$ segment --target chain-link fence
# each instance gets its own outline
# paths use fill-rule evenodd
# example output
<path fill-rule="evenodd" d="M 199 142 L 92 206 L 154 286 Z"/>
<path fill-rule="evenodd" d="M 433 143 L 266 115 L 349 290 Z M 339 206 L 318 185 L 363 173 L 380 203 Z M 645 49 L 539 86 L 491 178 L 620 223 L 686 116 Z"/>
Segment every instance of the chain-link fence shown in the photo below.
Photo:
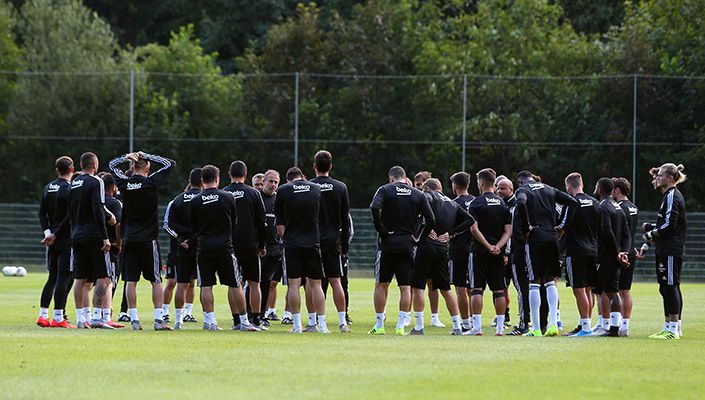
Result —
<path fill-rule="evenodd" d="M 76 158 L 85 150 L 95 151 L 104 165 L 110 158 L 134 149 L 163 154 L 179 161 L 178 171 L 170 183 L 169 193 L 177 192 L 191 167 L 212 163 L 224 169 L 234 159 L 245 160 L 252 173 L 271 168 L 284 172 L 290 165 L 299 165 L 309 174 L 313 152 L 324 147 L 334 154 L 336 175 L 349 183 L 353 206 L 365 207 L 376 187 L 386 179 L 386 170 L 395 163 L 406 167 L 409 173 L 427 169 L 445 182 L 454 171 L 490 167 L 507 176 L 528 168 L 556 187 L 562 187 L 562 178 L 573 170 L 582 172 L 587 185 L 602 176 L 625 176 L 634 182 L 634 200 L 643 207 L 655 209 L 659 196 L 650 186 L 649 167 L 669 161 L 685 163 L 693 183 L 701 173 L 695 168 L 703 158 L 705 79 L 689 77 L 619 76 L 563 77 L 507 77 L 467 75 L 409 76 L 361 76 L 300 73 L 259 75 L 199 75 L 130 71 L 123 73 L 2 73 L 0 79 L 9 80 L 14 90 L 5 110 L 0 110 L 0 138 L 3 161 L 0 176 L 19 190 L 0 193 L 0 202 L 33 202 L 52 173 L 52 161 L 66 153 Z M 688 182 L 683 187 L 690 211 L 703 211 L 698 199 L 705 190 Z"/>
<path fill-rule="evenodd" d="M 560 189 L 567 173 L 581 171 L 588 190 L 600 176 L 624 176 L 634 182 L 632 198 L 643 211 L 655 211 L 661 195 L 651 187 L 648 168 L 667 162 L 685 163 L 689 179 L 682 187 L 689 212 L 705 211 L 699 166 L 705 162 L 705 78 L 632 75 L 569 77 L 509 77 L 469 75 L 381 76 L 298 73 L 250 75 L 207 75 L 133 71 L 114 73 L 88 72 L 0 72 L 0 79 L 9 94 L 0 104 L 0 177 L 11 190 L 0 191 L 0 203 L 38 204 L 42 187 L 53 178 L 53 161 L 65 153 L 77 160 L 83 151 L 96 152 L 104 169 L 111 158 L 134 149 L 157 153 L 177 160 L 178 166 L 162 196 L 163 204 L 183 189 L 189 169 L 209 163 L 219 166 L 226 182 L 228 164 L 237 158 L 246 161 L 252 174 L 274 168 L 282 173 L 295 164 L 311 175 L 312 155 L 323 147 L 334 155 L 334 176 L 348 183 L 353 207 L 366 208 L 376 188 L 386 182 L 387 168 L 396 164 L 404 166 L 409 174 L 426 169 L 441 180 L 450 196 L 448 177 L 459 169 L 473 172 L 488 166 L 509 177 L 526 168 Z M 359 263 L 364 264 L 374 246 L 374 233 L 362 210 Z M 693 262 L 700 266 L 700 246 L 700 224 L 692 225 L 688 246 Z M 26 246 L 5 239 L 3 246 L 18 252 L 7 260 L 19 258 L 34 239 L 24 237 Z M 18 227 L 16 210 L 3 223 Z"/>

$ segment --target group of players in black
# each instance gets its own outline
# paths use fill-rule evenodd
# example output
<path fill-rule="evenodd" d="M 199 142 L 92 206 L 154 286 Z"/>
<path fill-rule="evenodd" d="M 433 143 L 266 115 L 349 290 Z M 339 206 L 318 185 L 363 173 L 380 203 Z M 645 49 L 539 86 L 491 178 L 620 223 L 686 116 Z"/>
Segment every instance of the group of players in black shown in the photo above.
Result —
<path fill-rule="evenodd" d="M 45 186 L 40 211 L 49 276 L 41 297 L 38 325 L 44 327 L 117 329 L 129 322 L 133 330 L 143 330 L 137 310 L 136 285 L 141 277 L 151 283 L 155 330 L 183 329 L 184 322 L 197 322 L 193 314 L 194 287 L 199 285 L 205 330 L 220 330 L 215 315 L 213 289 L 216 282 L 228 287 L 227 297 L 233 319 L 233 331 L 263 331 L 276 319 L 276 288 L 280 278 L 287 285 L 286 306 L 282 322 L 292 324 L 291 333 L 312 332 L 329 333 L 324 307 L 328 285 L 332 290 L 340 332 L 349 333 L 347 274 L 347 255 L 353 232 L 346 184 L 330 177 L 332 154 L 322 149 L 313 156 L 314 179 L 308 180 L 297 166 L 289 169 L 281 187 L 279 172 L 272 170 L 253 176 L 253 187 L 245 184 L 248 174 L 246 163 L 235 160 L 227 171 L 232 183 L 220 189 L 220 170 L 212 164 L 191 170 L 185 191 L 168 203 L 163 226 L 171 241 L 167 263 L 167 285 L 162 287 L 162 269 L 158 242 L 158 190 L 166 181 L 176 162 L 165 157 L 139 152 L 118 157 L 109 162 L 110 173 L 98 173 L 98 156 L 86 152 L 80 157 L 81 173 L 74 173 L 73 161 L 64 155 L 56 161 L 57 179 Z M 653 186 L 664 194 L 656 223 L 642 225 L 644 245 L 636 250 L 633 240 L 639 210 L 629 200 L 631 185 L 625 178 L 599 178 L 592 197 L 584 193 L 581 174 L 572 172 L 565 179 L 566 193 L 551 187 L 527 170 L 516 175 L 517 190 L 512 181 L 487 167 L 476 174 L 479 196 L 469 195 L 471 175 L 460 171 L 450 177 L 454 199 L 444 196 L 442 183 L 427 172 L 418 173 L 412 183 L 401 166 L 389 169 L 389 183 L 377 189 L 370 207 L 378 238 L 374 298 L 376 322 L 369 334 L 385 335 L 386 305 L 389 285 L 395 276 L 401 293 L 396 335 L 424 335 L 424 291 L 428 286 L 433 326 L 443 326 L 438 317 L 438 294 L 443 296 L 453 324 L 452 335 L 482 335 L 483 291 L 489 286 L 495 309 L 495 335 L 503 336 L 509 323 L 508 283 L 513 282 L 518 294 L 519 322 L 509 335 L 558 336 L 562 331 L 556 282 L 563 268 L 575 296 L 580 318 L 578 325 L 568 336 L 627 336 L 632 305 L 630 290 L 636 260 L 644 258 L 650 245 L 655 245 L 657 279 L 664 302 L 665 325 L 654 339 L 680 339 L 682 302 L 680 278 L 686 230 L 685 203 L 677 185 L 686 179 L 681 165 L 666 164 L 651 170 Z M 124 282 L 123 303 L 118 323 L 112 320 L 112 300 L 120 275 Z M 73 284 L 77 325 L 70 324 L 65 314 L 66 299 Z M 300 286 L 305 288 L 308 323 L 302 326 Z M 174 289 L 175 315 L 173 328 L 169 326 L 169 306 Z M 591 313 L 597 304 L 598 324 L 591 328 Z M 50 321 L 47 308 L 54 297 L 54 315 Z M 414 326 L 407 334 L 405 327 L 411 325 L 411 307 L 414 311 Z M 93 288 L 93 312 L 89 304 L 89 289 Z"/>

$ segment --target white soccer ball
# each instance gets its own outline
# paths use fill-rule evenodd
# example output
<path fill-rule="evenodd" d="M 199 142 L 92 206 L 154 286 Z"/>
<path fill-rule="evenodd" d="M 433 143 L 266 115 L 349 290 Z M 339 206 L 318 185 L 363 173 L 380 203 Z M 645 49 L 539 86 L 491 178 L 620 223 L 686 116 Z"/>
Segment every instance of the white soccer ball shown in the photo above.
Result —
<path fill-rule="evenodd" d="M 5 266 L 2 271 L 5 276 L 15 276 L 17 272 L 18 268 L 14 266 Z"/>
<path fill-rule="evenodd" d="M 24 277 L 27 275 L 27 271 L 25 267 L 20 266 L 18 267 L 15 275 L 19 277 Z"/>

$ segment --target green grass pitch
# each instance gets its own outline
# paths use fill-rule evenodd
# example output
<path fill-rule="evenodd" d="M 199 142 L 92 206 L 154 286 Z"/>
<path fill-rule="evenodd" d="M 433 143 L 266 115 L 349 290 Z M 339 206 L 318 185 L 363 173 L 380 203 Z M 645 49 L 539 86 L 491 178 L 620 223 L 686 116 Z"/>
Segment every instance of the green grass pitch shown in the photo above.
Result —
<path fill-rule="evenodd" d="M 492 337 L 490 295 L 485 296 L 484 337 L 450 337 L 448 329 L 430 328 L 430 313 L 427 309 L 426 337 L 371 336 L 367 334 L 374 321 L 372 302 L 373 279 L 351 279 L 351 313 L 353 334 L 343 335 L 334 330 L 338 318 L 330 298 L 327 307 L 332 335 L 307 334 L 287 335 L 285 326 L 275 323 L 270 332 L 254 333 L 201 331 L 201 323 L 189 325 L 181 332 L 73 330 L 39 328 L 34 324 L 38 311 L 38 300 L 46 275 L 33 272 L 25 278 L 0 277 L 0 398 L 16 399 L 55 398 L 284 398 L 330 399 L 337 398 L 395 399 L 444 398 L 672 398 L 703 398 L 705 387 L 705 284 L 684 284 L 684 337 L 679 341 L 653 341 L 645 337 L 661 329 L 661 300 L 655 283 L 634 284 L 635 305 L 629 338 L 548 338 Z M 573 295 L 560 283 L 562 318 L 569 330 L 577 323 Z M 216 290 L 216 314 L 221 327 L 228 328 L 231 323 L 223 287 Z M 141 283 L 138 297 L 141 319 L 150 322 L 152 312 L 146 283 Z M 393 332 L 397 313 L 398 289 L 391 287 L 386 332 Z M 450 326 L 450 319 L 441 301 L 441 320 Z M 516 319 L 516 300 L 512 289 L 512 320 Z M 280 286 L 278 308 L 280 316 L 283 306 L 283 292 Z M 69 300 L 69 317 L 74 320 L 73 300 Z M 202 321 L 200 312 L 194 314 Z"/>

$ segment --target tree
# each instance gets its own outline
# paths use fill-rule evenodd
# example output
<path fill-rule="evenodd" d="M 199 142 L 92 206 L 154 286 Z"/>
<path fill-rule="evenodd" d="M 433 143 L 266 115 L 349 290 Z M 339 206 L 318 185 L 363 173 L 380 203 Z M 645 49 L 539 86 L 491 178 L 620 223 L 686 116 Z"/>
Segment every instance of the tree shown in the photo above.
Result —
<path fill-rule="evenodd" d="M 9 103 L 15 88 L 17 77 L 8 72 L 19 70 L 20 66 L 19 58 L 20 52 L 14 41 L 14 35 L 13 31 L 15 26 L 14 10 L 11 4 L 4 1 L 0 0 L 0 71 L 5 71 L 0 73 L 0 134 L 5 134 L 8 128 L 6 120 L 9 112 Z"/>
<path fill-rule="evenodd" d="M 27 165 L 29 156 L 33 165 L 45 166 L 50 169 L 58 155 L 69 154 L 75 158 L 83 151 L 93 150 L 104 160 L 114 154 L 115 149 L 126 143 L 128 123 L 128 79 L 120 64 L 120 51 L 108 25 L 76 0 L 49 1 L 45 0 L 34 0 L 25 2 L 20 11 L 16 32 L 22 43 L 21 63 L 25 71 L 34 72 L 19 77 L 11 102 L 8 123 L 13 136 L 41 137 L 41 140 L 14 139 L 3 146 L 4 166 Z M 22 168 L 14 173 L 2 175 L 12 179 L 14 187 L 21 187 L 32 193 L 39 193 L 46 174 L 44 168 Z M 9 201 L 17 201 L 24 197 L 24 191 L 14 191 Z"/>

